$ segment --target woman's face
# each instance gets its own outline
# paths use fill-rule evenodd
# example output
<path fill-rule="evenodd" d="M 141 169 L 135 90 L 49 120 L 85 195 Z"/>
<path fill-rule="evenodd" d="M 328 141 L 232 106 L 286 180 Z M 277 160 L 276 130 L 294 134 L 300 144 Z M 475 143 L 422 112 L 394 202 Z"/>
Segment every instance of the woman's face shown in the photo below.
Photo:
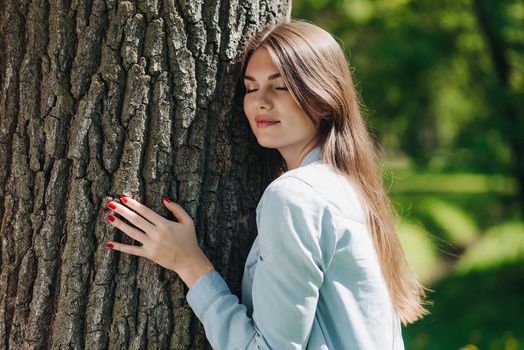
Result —
<path fill-rule="evenodd" d="M 317 131 L 314 125 L 303 110 L 295 101 L 285 85 L 267 50 L 259 47 L 251 56 L 245 71 L 244 82 L 246 90 L 243 106 L 252 130 L 260 146 L 268 148 L 277 148 L 281 153 L 300 152 L 315 139 Z"/>

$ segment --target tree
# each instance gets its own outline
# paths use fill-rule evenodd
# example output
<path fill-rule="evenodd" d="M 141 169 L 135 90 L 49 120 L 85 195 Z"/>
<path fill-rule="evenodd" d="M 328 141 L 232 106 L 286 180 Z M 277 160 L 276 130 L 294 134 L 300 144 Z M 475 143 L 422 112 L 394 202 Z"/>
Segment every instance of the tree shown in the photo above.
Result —
<path fill-rule="evenodd" d="M 238 87 L 240 49 L 245 41 L 264 25 L 289 16 L 290 2 L 277 0 L 232 2 L 208 1 L 77 1 L 26 1 L 2 0 L 0 4 L 0 225 L 1 243 L 0 280 L 0 349 L 27 349 L 55 348 L 66 349 L 142 348 L 159 349 L 209 348 L 200 324 L 185 301 L 186 288 L 176 275 L 147 260 L 119 254 L 104 247 L 108 240 L 132 242 L 128 237 L 107 225 L 104 219 L 108 201 L 121 195 L 131 196 L 163 215 L 168 215 L 161 202 L 162 195 L 167 195 L 182 205 L 194 219 L 202 248 L 238 295 L 244 260 L 256 233 L 254 209 L 268 178 L 261 174 L 260 154 L 242 111 Z"/>

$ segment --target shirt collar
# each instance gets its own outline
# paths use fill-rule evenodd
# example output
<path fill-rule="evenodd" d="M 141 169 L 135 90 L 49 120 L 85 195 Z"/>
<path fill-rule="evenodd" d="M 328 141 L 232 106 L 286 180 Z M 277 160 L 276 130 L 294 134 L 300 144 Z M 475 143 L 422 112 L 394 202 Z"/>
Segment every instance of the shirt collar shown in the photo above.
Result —
<path fill-rule="evenodd" d="M 301 162 L 299 166 L 300 167 L 302 167 L 321 159 L 322 159 L 322 155 L 320 146 L 317 146 L 308 153 Z"/>

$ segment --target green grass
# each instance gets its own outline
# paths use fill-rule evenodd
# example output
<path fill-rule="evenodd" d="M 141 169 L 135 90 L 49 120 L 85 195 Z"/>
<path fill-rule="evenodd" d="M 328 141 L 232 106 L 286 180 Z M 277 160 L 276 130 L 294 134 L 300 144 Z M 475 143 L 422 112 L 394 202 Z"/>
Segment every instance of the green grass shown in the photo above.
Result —
<path fill-rule="evenodd" d="M 404 334 L 407 349 L 478 349 L 507 350 L 524 349 L 524 324 L 522 315 L 524 310 L 524 222 L 508 222 L 487 230 L 485 235 L 465 252 L 455 265 L 454 270 L 435 285 L 430 286 L 434 292 L 428 296 L 434 303 L 430 308 L 431 314 L 424 319 L 406 328 Z"/>
<path fill-rule="evenodd" d="M 427 297 L 433 303 L 429 308 L 431 315 L 403 329 L 406 349 L 411 350 L 427 349 L 432 350 L 448 349 L 475 350 L 511 350 L 524 349 L 524 227 L 521 210 L 518 205 L 515 182 L 506 176 L 468 174 L 416 174 L 407 169 L 393 169 L 394 180 L 389 191 L 394 206 L 401 219 L 398 228 L 401 242 L 411 266 L 424 284 L 432 290 Z"/>
<path fill-rule="evenodd" d="M 445 174 L 423 173 L 413 173 L 407 170 L 390 170 L 386 173 L 392 174 L 393 180 L 386 180 L 386 183 L 392 183 L 391 194 L 408 193 L 446 193 L 475 194 L 490 193 L 506 195 L 514 195 L 517 190 L 517 185 L 515 180 L 510 177 L 499 175 L 467 174 Z"/>
<path fill-rule="evenodd" d="M 424 319 L 404 329 L 404 337 L 406 349 L 411 350 L 425 349 L 429 350 L 452 349 L 471 348 L 499 350 L 524 349 L 524 325 L 522 313 L 524 309 L 524 262 L 521 262 L 484 270 L 473 270 L 464 274 L 451 274 L 431 288 L 435 291 L 429 296 L 434 305 L 430 307 L 431 314 Z"/>

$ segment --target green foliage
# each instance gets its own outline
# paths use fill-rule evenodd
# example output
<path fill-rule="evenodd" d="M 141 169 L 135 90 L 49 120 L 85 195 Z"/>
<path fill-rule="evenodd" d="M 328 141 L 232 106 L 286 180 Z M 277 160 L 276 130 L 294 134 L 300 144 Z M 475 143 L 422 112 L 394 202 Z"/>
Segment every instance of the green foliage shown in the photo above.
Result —
<path fill-rule="evenodd" d="M 444 238 L 454 244 L 461 246 L 466 246 L 474 241 L 480 232 L 475 222 L 470 215 L 457 206 L 445 201 L 435 198 L 428 198 L 423 200 L 420 206 L 420 210 L 426 214 L 426 220 L 429 221 L 442 232 Z"/>
<path fill-rule="evenodd" d="M 476 269 L 482 270 L 491 268 L 510 263 L 524 262 L 524 223 L 520 222 L 507 222 L 488 229 L 482 238 L 468 250 L 465 253 L 458 262 L 456 266 L 456 270 L 462 273 Z"/>
<path fill-rule="evenodd" d="M 404 220 L 399 224 L 398 230 L 400 240 L 403 248 L 406 253 L 406 257 L 410 265 L 413 269 L 416 275 L 424 282 L 431 280 L 438 267 L 438 254 L 433 243 L 431 238 L 426 230 L 421 226 L 415 223 Z"/>
<path fill-rule="evenodd" d="M 366 115 L 371 128 L 376 133 L 385 149 L 404 153 L 413 160 L 417 167 L 439 172 L 452 171 L 507 173 L 512 171 L 512 154 L 507 133 L 524 133 L 524 125 L 509 125 L 506 107 L 508 98 L 522 101 L 524 97 L 524 2 L 515 0 L 487 1 L 493 25 L 500 37 L 509 65 L 509 89 L 501 87 L 488 42 L 480 25 L 474 2 L 467 0 L 428 1 L 388 0 L 317 1 L 306 0 L 293 3 L 293 16 L 310 20 L 334 34 L 343 44 L 348 53 L 357 87 L 367 108 Z M 517 113 L 524 114 L 521 107 Z"/>

